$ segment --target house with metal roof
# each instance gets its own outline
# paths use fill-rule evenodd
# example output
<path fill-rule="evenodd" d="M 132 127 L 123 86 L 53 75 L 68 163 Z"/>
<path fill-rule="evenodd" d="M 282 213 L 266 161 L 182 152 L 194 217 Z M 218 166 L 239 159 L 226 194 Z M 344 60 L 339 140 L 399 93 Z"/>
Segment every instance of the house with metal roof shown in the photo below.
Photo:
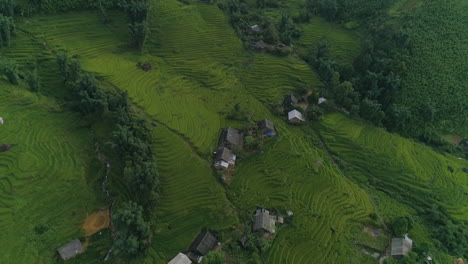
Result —
<path fill-rule="evenodd" d="M 265 120 L 260 121 L 257 123 L 258 127 L 258 130 L 260 134 L 270 136 L 275 136 L 276 134 L 275 128 L 273 122 L 267 119 L 263 119 Z"/>
<path fill-rule="evenodd" d="M 76 239 L 59 248 L 58 251 L 60 255 L 63 260 L 67 260 L 74 257 L 79 254 L 83 252 L 84 249 L 79 239 Z"/>
<path fill-rule="evenodd" d="M 254 232 L 259 231 L 264 231 L 273 234 L 275 233 L 275 229 L 276 217 L 272 215 L 271 216 L 269 211 L 265 209 L 257 209 L 254 218 L 253 230 Z"/>
<path fill-rule="evenodd" d="M 288 121 L 292 123 L 297 123 L 304 122 L 304 120 L 302 116 L 302 113 L 295 109 L 289 112 L 288 113 Z"/>
<path fill-rule="evenodd" d="M 178 253 L 172 260 L 167 263 L 170 264 L 191 264 L 192 262 L 186 255 L 182 253 Z"/>
<path fill-rule="evenodd" d="M 239 130 L 230 127 L 222 129 L 220 137 L 218 144 L 218 147 L 225 147 L 231 149 L 233 148 L 231 147 L 242 147 L 243 143 L 243 136 L 240 132 Z"/>
<path fill-rule="evenodd" d="M 194 262 L 199 263 L 205 255 L 206 255 L 216 247 L 219 243 L 219 242 L 210 232 L 206 231 L 207 232 L 200 233 L 191 245 L 189 253 L 186 255 Z"/>
<path fill-rule="evenodd" d="M 260 26 L 256 24 L 250 27 L 251 31 L 256 32 L 260 32 L 261 30 Z"/>
<path fill-rule="evenodd" d="M 230 165 L 234 165 L 236 160 L 236 156 L 232 151 L 225 147 L 221 147 L 216 153 L 216 155 L 214 165 L 215 168 L 221 170 L 227 169 Z"/>
<path fill-rule="evenodd" d="M 391 248 L 391 256 L 395 258 L 402 258 L 408 254 L 412 249 L 412 245 L 413 243 L 411 239 L 406 235 L 402 238 L 394 238 L 392 239 Z"/>
<path fill-rule="evenodd" d="M 283 104 L 286 106 L 292 106 L 298 103 L 298 99 L 295 96 L 291 94 L 287 95 L 286 95 L 283 100 Z"/>

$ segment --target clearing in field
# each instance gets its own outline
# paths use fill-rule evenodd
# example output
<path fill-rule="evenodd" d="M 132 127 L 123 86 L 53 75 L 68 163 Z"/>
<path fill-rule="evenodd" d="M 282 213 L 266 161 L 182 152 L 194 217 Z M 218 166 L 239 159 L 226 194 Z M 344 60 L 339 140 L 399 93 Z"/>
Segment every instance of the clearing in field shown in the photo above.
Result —
<path fill-rule="evenodd" d="M 85 232 L 85 236 L 90 236 L 100 231 L 109 227 L 110 223 L 110 219 L 109 210 L 107 209 L 101 209 L 87 216 L 82 226 L 82 228 Z"/>

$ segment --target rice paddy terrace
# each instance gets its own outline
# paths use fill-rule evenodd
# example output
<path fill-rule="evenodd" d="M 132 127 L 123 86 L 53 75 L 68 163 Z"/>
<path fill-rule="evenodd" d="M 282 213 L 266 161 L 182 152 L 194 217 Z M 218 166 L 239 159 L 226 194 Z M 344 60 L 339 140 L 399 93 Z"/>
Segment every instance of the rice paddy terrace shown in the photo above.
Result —
<path fill-rule="evenodd" d="M 8 151 L 0 153 L 0 200 L 1 206 L 0 221 L 2 256 L 0 262 L 5 263 L 52 263 L 56 259 L 55 249 L 72 239 L 81 236 L 81 222 L 86 218 L 86 214 L 102 206 L 98 198 L 99 194 L 95 189 L 99 175 L 99 168 L 93 160 L 92 141 L 86 128 L 73 113 L 61 110 L 61 106 L 53 100 L 29 92 L 24 89 L 9 85 L 1 80 L 0 87 L 0 112 L 5 121 L 0 127 L 0 142 L 12 144 L 12 148 Z"/>
<path fill-rule="evenodd" d="M 154 230 L 153 244 L 145 259 L 137 259 L 134 263 L 164 263 L 181 251 L 185 251 L 202 227 L 219 230 L 228 241 L 231 232 L 247 219 L 257 206 L 294 211 L 294 219 L 280 228 L 271 249 L 261 256 L 264 263 L 319 263 L 374 263 L 373 259 L 360 253 L 353 243 L 353 230 L 371 219 L 368 215 L 383 208 L 373 204 L 373 197 L 360 181 L 370 176 L 343 171 L 330 156 L 330 151 L 337 152 L 345 160 L 360 157 L 353 155 L 355 140 L 361 140 L 359 125 L 352 123 L 342 128 L 337 124 L 341 120 L 334 116 L 326 118 L 321 136 L 329 148 L 321 148 L 321 139 L 312 128 L 287 125 L 283 119 L 273 115 L 269 109 L 280 103 L 283 95 L 299 86 L 314 88 L 321 85 L 317 76 L 306 64 L 295 56 L 278 57 L 247 52 L 229 24 L 227 18 L 216 5 L 200 4 L 183 4 L 176 0 L 152 1 L 149 22 L 151 33 L 147 41 L 145 54 L 141 55 L 129 49 L 125 16 L 118 12 L 110 12 L 110 24 L 102 24 L 96 12 L 91 11 L 23 18 L 18 23 L 20 34 L 15 45 L 6 56 L 26 61 L 31 54 L 42 54 L 45 59 L 40 73 L 57 95 L 60 85 L 49 77 L 58 74 L 52 59 L 54 51 L 63 50 L 80 56 L 84 70 L 95 73 L 121 90 L 128 91 L 130 97 L 157 125 L 153 130 L 155 152 L 161 177 L 161 200 L 156 208 L 157 220 Z M 68 175 L 68 180 L 54 182 L 58 191 L 46 199 L 60 199 L 61 190 L 83 194 L 93 180 L 85 181 L 92 149 L 77 147 L 81 145 L 91 146 L 91 139 L 75 118 L 64 118 L 68 113 L 49 113 L 45 103 L 19 88 L 0 90 L 15 99 L 20 92 L 29 104 L 0 102 L 0 109 L 16 106 L 28 122 L 36 122 L 43 131 L 12 130 L 0 133 L 1 141 L 14 132 L 18 143 L 24 137 L 37 144 L 41 159 L 22 169 L 40 168 L 44 179 Z M 253 120 L 268 118 L 274 122 L 279 135 L 267 143 L 262 153 L 239 161 L 231 186 L 223 186 L 211 168 L 211 155 L 215 148 L 220 128 L 230 125 L 241 127 L 242 123 L 225 118 L 237 102 L 252 115 Z M 452 157 L 444 157 L 416 144 L 410 151 L 404 147 L 406 141 L 378 130 L 368 129 L 373 141 L 379 143 L 379 137 L 393 137 L 407 156 L 418 154 L 424 155 L 424 164 L 408 159 L 406 166 L 419 173 L 417 178 L 408 171 L 395 188 L 411 187 L 425 193 L 433 193 L 435 200 L 448 207 L 459 219 L 465 219 L 466 213 L 463 173 L 449 174 L 432 160 L 449 163 L 457 170 L 463 165 Z M 59 214 L 67 215 L 76 212 L 69 220 L 65 217 L 39 253 L 25 253 L 28 257 L 43 256 L 44 264 L 52 258 L 56 247 L 66 242 L 65 237 L 76 234 L 86 211 L 97 207 L 95 195 L 88 191 L 82 200 L 69 195 L 70 208 L 33 209 L 34 219 L 49 219 Z M 304 29 L 303 45 L 311 45 L 325 36 L 332 42 L 333 52 L 345 59 L 352 57 L 358 46 L 352 33 L 318 20 Z M 403 161 L 385 163 L 383 156 L 354 161 L 371 170 L 386 168 L 390 177 L 397 173 Z M 22 150 L 19 143 L 11 152 L 0 153 L 0 166 L 3 175 L 23 167 L 17 166 L 13 158 L 3 158 Z M 6 190 L 0 202 L 18 204 L 8 193 L 14 189 L 9 176 L 3 182 Z M 83 257 L 88 263 L 99 262 L 104 256 L 90 247 Z M 137 62 L 150 62 L 153 69 L 147 73 L 136 66 Z M 61 138 L 49 139 L 53 132 L 62 135 L 67 130 L 67 144 L 60 144 Z M 4 212 L 0 217 L 11 225 L 12 213 Z M 23 195 L 38 200 L 39 192 L 28 191 Z M 420 179 L 438 184 L 429 189 Z M 428 176 L 433 172 L 442 172 L 443 177 Z M 428 175 L 425 171 L 426 163 L 432 166 Z M 82 188 L 65 189 L 72 184 Z M 23 172 L 17 174 L 29 181 Z M 16 241 L 25 246 L 29 241 Z M 22 155 L 37 152 L 33 149 Z M 17 213 L 25 214 L 31 208 Z M 448 191 L 456 187 L 455 194 Z"/>

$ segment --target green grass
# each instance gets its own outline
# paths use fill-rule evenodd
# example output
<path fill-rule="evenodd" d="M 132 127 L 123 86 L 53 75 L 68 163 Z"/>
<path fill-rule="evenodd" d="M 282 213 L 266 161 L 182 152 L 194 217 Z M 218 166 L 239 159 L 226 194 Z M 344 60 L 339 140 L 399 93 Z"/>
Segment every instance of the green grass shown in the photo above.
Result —
<path fill-rule="evenodd" d="M 271 249 L 261 256 L 265 263 L 310 263 L 311 258 L 317 263 L 373 263 L 368 257 L 361 254 L 353 242 L 360 237 L 355 230 L 370 221 L 369 214 L 377 209 L 380 214 L 390 217 L 414 213 L 410 205 L 396 201 L 383 192 L 368 189 L 367 182 L 373 175 L 385 182 L 385 189 L 392 191 L 401 191 L 405 199 L 413 198 L 417 201 L 427 198 L 446 207 L 457 218 L 466 220 L 465 175 L 458 172 L 463 165 L 453 157 L 434 153 L 430 149 L 377 129 L 352 122 L 339 115 L 327 116 L 320 132 L 328 147 L 348 164 L 356 164 L 341 171 L 327 151 L 321 148 L 319 138 L 311 128 L 287 125 L 282 117 L 273 116 L 269 110 L 279 103 L 283 95 L 301 86 L 315 88 L 321 85 L 314 72 L 295 56 L 282 57 L 245 51 L 224 14 L 215 5 L 199 4 L 186 5 L 174 0 L 150 1 L 152 7 L 149 19 L 151 34 L 143 55 L 129 49 L 125 16 L 118 12 L 111 12 L 112 23 L 105 25 L 101 23 L 96 12 L 76 12 L 63 15 L 37 16 L 21 20 L 18 26 L 40 41 L 29 44 L 29 34 L 21 33 L 7 57 L 15 58 L 17 51 L 20 63 L 26 63 L 30 54 L 43 54 L 45 49 L 36 43 L 42 43 L 54 50 L 63 50 L 80 56 L 85 70 L 96 73 L 118 88 L 128 92 L 133 102 L 159 125 L 153 129 L 156 158 L 161 176 L 161 200 L 156 209 L 156 219 L 152 246 L 145 259 L 137 259 L 134 263 L 163 263 L 180 251 L 186 251 L 196 234 L 204 227 L 220 230 L 225 237 L 251 214 L 256 206 L 294 211 L 292 222 L 281 227 Z M 240 160 L 236 168 L 232 185 L 223 187 L 211 167 L 211 154 L 214 149 L 220 128 L 230 125 L 238 126 L 242 124 L 226 119 L 226 115 L 237 102 L 251 114 L 253 119 L 269 118 L 274 121 L 280 135 L 268 143 L 263 153 Z M 300 41 L 302 46 L 309 46 L 324 38 L 331 42 L 332 52 L 341 59 L 350 60 L 358 51 L 357 40 L 350 32 L 315 18 L 311 24 L 305 26 L 305 35 Z M 44 93 L 57 94 L 60 84 L 52 81 L 55 73 L 49 50 L 45 52 L 41 74 L 52 88 L 45 88 Z M 109 240 L 99 239 L 77 261 L 96 262 L 101 259 Z M 139 61 L 149 61 L 154 68 L 146 73 L 135 66 Z M 420 223 L 415 236 L 427 240 L 427 229 Z M 122 191 L 124 198 L 128 191 L 118 179 L 113 179 L 114 188 Z M 447 163 L 458 171 L 454 175 L 447 172 Z M 74 129 L 77 135 L 87 135 L 85 130 Z M 324 167 L 317 167 L 317 161 L 323 161 Z M 76 160 L 71 167 L 83 164 Z M 91 139 L 83 136 L 77 142 Z M 64 230 L 59 237 L 71 231 Z M 45 146 L 44 151 L 55 149 Z M 73 122 L 73 118 L 62 122 Z M 414 190 L 414 196 L 407 190 Z M 67 128 L 66 123 L 59 128 Z"/>
<path fill-rule="evenodd" d="M 368 125 L 352 121 L 340 114 L 327 115 L 319 130 L 329 149 L 343 161 L 343 170 L 348 177 L 352 178 L 371 193 L 375 205 L 380 215 L 389 222 L 395 217 L 409 215 L 414 217 L 419 227 L 409 234 L 414 236 L 416 240 L 432 242 L 430 238 L 431 230 L 424 226 L 424 219 L 418 215 L 418 210 L 429 209 L 434 203 L 443 207 L 455 218 L 464 221 L 468 220 L 468 201 L 466 184 L 468 176 L 462 169 L 468 167 L 467 161 L 448 154 L 437 153 L 428 147 Z M 442 258 L 446 257 L 445 253 L 436 250 L 434 254 L 438 254 Z"/>
<path fill-rule="evenodd" d="M 0 263 L 55 263 L 57 259 L 56 249 L 75 238 L 82 238 L 81 225 L 87 214 L 104 205 L 99 201 L 100 195 L 95 187 L 98 185 L 100 164 L 95 162 L 91 139 L 86 128 L 77 115 L 63 109 L 56 101 L 26 91 L 22 88 L 9 85 L 2 80 L 0 84 L 0 112 L 5 121 L 4 125 L 0 126 L 0 143 L 11 143 L 15 145 L 11 150 L 0 154 L 0 167 L 1 185 L 0 201 L 1 205 L 0 222 L 2 255 Z M 48 230 L 41 234 L 35 232 L 35 226 L 45 225 Z"/>

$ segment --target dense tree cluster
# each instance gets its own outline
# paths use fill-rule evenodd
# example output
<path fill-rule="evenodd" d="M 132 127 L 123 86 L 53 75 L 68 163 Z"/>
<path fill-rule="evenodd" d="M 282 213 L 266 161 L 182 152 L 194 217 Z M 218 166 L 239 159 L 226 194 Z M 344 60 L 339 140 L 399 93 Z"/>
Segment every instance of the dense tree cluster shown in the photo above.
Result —
<path fill-rule="evenodd" d="M 291 43 L 294 38 L 298 38 L 302 35 L 302 31 L 296 23 L 301 19 L 293 18 L 287 13 L 283 13 L 281 19 L 277 24 L 267 17 L 265 10 L 266 8 L 279 7 L 280 5 L 278 1 L 272 0 L 259 0 L 255 2 L 251 2 L 244 0 L 229 0 L 219 4 L 220 8 L 229 14 L 231 23 L 241 38 L 246 41 L 252 41 L 261 40 L 274 45 L 280 43 L 288 45 Z M 255 25 L 259 25 L 259 30 L 251 30 L 251 26 Z"/>
<path fill-rule="evenodd" d="M 70 89 L 70 99 L 81 114 L 91 117 L 111 115 L 114 125 L 112 137 L 109 143 L 112 149 L 117 152 L 123 169 L 122 173 L 123 178 L 133 195 L 132 200 L 137 202 L 130 202 L 123 205 L 114 216 L 118 239 L 116 243 L 117 252 L 129 255 L 133 255 L 144 249 L 149 242 L 149 225 L 146 221 L 151 218 L 150 212 L 142 209 L 141 205 L 148 209 L 152 207 L 158 199 L 159 175 L 153 157 L 152 146 L 152 137 L 149 130 L 145 125 L 145 121 L 136 117 L 131 110 L 128 96 L 126 92 L 117 92 L 111 89 L 103 89 L 94 75 L 83 71 L 79 61 L 76 56 L 69 58 L 64 52 L 57 55 L 57 63 L 64 81 Z"/>
<path fill-rule="evenodd" d="M 125 202 L 116 214 L 112 215 L 112 221 L 116 231 L 117 240 L 114 242 L 115 249 L 114 253 L 117 254 L 122 253 L 128 256 L 133 256 L 146 249 L 150 244 L 151 231 L 149 222 L 146 221 L 143 214 L 143 208 L 134 202 Z"/>
<path fill-rule="evenodd" d="M 0 74 L 4 75 L 8 80 L 11 83 L 16 85 L 19 84 L 19 79 L 17 66 L 14 62 L 7 59 L 3 58 L 0 57 Z"/>
<path fill-rule="evenodd" d="M 143 50 L 146 39 L 149 32 L 149 28 L 147 23 L 148 13 L 148 5 L 147 0 L 120 0 L 118 5 L 126 12 L 129 22 L 128 26 L 131 39 L 132 46 L 139 49 L 139 50 Z"/>
<path fill-rule="evenodd" d="M 2 0 L 0 3 L 0 47 L 10 46 L 12 39 L 15 34 L 16 30 L 15 22 L 13 18 L 15 5 L 13 0 Z"/>

